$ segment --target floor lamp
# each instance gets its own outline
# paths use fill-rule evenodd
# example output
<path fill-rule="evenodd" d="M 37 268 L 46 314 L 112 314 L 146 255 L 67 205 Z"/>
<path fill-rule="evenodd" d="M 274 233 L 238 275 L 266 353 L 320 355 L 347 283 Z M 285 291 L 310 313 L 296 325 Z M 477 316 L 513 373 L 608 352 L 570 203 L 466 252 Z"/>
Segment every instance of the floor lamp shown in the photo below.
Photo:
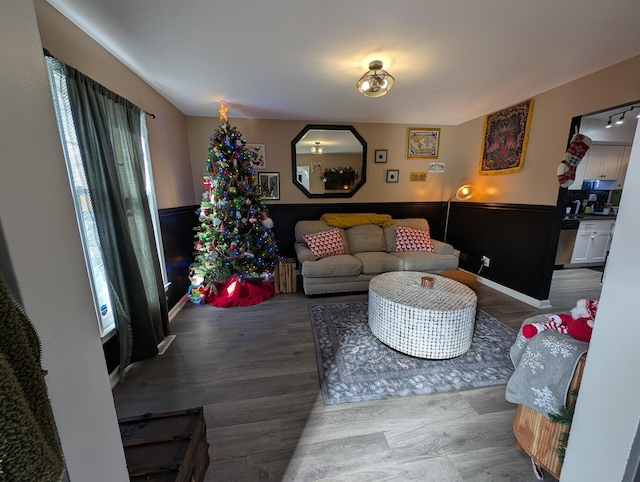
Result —
<path fill-rule="evenodd" d="M 462 201 L 471 199 L 476 193 L 476 188 L 470 184 L 466 184 L 461 186 L 457 189 L 456 193 L 449 198 L 447 202 L 447 209 L 445 226 L 444 237 L 443 241 L 447 243 L 448 226 L 449 222 L 450 206 L 451 202 L 454 197 Z"/>

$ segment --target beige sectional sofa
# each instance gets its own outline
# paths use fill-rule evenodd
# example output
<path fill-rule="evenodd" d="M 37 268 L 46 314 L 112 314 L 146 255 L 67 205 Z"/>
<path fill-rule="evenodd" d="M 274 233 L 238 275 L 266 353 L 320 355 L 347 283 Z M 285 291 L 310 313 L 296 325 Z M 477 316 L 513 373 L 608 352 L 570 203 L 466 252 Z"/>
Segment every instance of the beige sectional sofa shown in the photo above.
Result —
<path fill-rule="evenodd" d="M 303 282 L 303 288 L 306 295 L 346 292 L 367 291 L 370 279 L 379 274 L 391 271 L 416 271 L 437 273 L 443 270 L 457 269 L 459 261 L 459 254 L 451 245 L 432 239 L 434 252 L 418 251 L 396 252 L 396 225 L 423 231 L 430 231 L 426 219 L 415 218 L 393 219 L 393 224 L 384 228 L 376 224 L 362 224 L 344 229 L 338 227 L 344 246 L 345 254 L 338 254 L 316 259 L 303 236 L 335 229 L 321 220 L 303 221 L 297 222 L 295 228 L 295 247 Z"/>

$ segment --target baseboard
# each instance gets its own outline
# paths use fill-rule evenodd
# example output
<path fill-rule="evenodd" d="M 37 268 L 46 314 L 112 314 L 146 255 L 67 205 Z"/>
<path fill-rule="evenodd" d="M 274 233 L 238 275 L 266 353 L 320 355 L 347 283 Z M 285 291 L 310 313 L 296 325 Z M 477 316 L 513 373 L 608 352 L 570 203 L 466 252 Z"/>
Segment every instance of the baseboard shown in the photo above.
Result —
<path fill-rule="evenodd" d="M 118 376 L 119 370 L 119 365 L 110 373 L 109 374 L 109 378 L 111 389 L 113 390 L 118 383 L 119 381 L 119 374 Z"/>
<path fill-rule="evenodd" d="M 158 347 L 158 356 L 164 354 L 170 345 L 175 339 L 177 335 L 167 335 L 161 342 L 157 347 Z"/>
<path fill-rule="evenodd" d="M 184 294 L 183 296 L 169 312 L 168 315 L 169 322 L 171 322 L 189 300 L 189 296 L 188 294 Z"/>
<path fill-rule="evenodd" d="M 522 302 L 539 309 L 551 308 L 550 300 L 539 300 L 504 286 L 493 281 L 470 272 L 469 273 L 477 276 L 478 282 Z M 462 271 L 468 271 L 460 269 Z"/>

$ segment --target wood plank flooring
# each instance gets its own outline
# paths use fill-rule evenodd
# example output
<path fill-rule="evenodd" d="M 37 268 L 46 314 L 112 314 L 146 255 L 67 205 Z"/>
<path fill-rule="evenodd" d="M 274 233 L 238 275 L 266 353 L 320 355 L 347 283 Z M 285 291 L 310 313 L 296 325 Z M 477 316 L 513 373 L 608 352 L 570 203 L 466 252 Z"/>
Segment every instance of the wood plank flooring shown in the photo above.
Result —
<path fill-rule="evenodd" d="M 204 406 L 211 462 L 205 481 L 416 481 L 458 482 L 469 481 L 535 481 L 528 456 L 515 450 L 512 422 L 516 407 L 504 400 L 504 387 L 499 387 L 324 407 L 319 389 L 315 352 L 308 313 L 308 306 L 338 301 L 366 301 L 367 294 L 309 298 L 299 293 L 279 294 L 257 306 L 225 309 L 186 306 L 172 322 L 171 329 L 176 338 L 164 355 L 133 365 L 125 381 L 113 390 L 118 417 Z M 579 298 L 599 298 L 601 273 L 586 269 L 556 270 L 550 298 L 553 307 L 545 312 L 568 312 Z M 543 312 L 482 285 L 478 288 L 479 308 L 517 329 L 524 318 Z"/>

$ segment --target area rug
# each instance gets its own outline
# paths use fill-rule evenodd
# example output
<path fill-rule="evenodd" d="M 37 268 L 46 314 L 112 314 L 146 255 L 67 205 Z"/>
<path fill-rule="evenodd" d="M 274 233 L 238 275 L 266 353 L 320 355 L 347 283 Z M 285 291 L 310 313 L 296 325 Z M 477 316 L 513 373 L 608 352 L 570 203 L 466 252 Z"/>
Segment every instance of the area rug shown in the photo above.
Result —
<path fill-rule="evenodd" d="M 486 313 L 478 309 L 472 345 L 468 352 L 458 357 L 446 360 L 427 360 L 400 353 L 381 343 L 372 333 L 368 324 L 368 302 L 353 303 L 334 303 L 311 306 L 309 310 L 313 332 L 322 394 L 325 405 L 367 401 L 493 386 L 506 384 L 514 369 L 509 357 L 509 349 L 515 340 L 517 332 Z"/>

